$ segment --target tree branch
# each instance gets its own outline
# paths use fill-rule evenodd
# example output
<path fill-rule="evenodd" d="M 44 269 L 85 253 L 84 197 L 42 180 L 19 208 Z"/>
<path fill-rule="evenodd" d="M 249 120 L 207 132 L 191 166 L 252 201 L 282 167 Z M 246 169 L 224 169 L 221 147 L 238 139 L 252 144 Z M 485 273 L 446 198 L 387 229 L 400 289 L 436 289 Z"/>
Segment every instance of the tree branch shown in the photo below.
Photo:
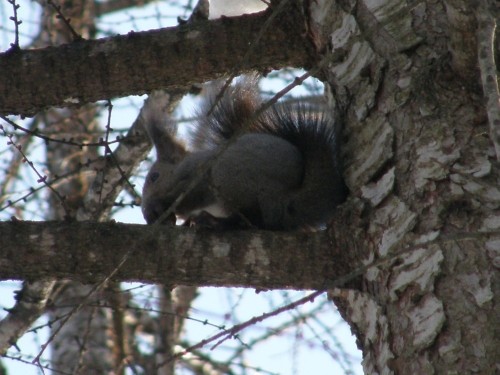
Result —
<path fill-rule="evenodd" d="M 49 106 L 65 106 L 130 95 L 138 95 L 152 90 L 188 87 L 193 83 L 213 79 L 229 72 L 243 72 L 251 70 L 265 70 L 287 66 L 297 67 L 311 65 L 311 52 L 313 48 L 305 31 L 306 23 L 300 12 L 287 10 L 274 18 L 256 47 L 251 45 L 272 14 L 272 10 L 238 17 L 184 24 L 177 27 L 134 33 L 96 40 L 84 40 L 60 46 L 26 51 L 9 51 L 0 55 L 0 114 L 14 114 L 31 115 Z M 242 59 L 250 45 L 255 52 Z"/>
<path fill-rule="evenodd" d="M 216 232 L 178 227 L 157 227 L 96 222 L 2 222 L 0 226 L 0 237 L 2 241 L 2 251 L 0 257 L 0 280 L 14 279 L 35 280 L 41 278 L 73 279 L 85 283 L 96 283 L 110 275 L 126 255 L 127 260 L 116 273 L 113 279 L 117 281 L 137 281 L 172 285 L 227 286 L 251 287 L 258 289 L 283 288 L 306 289 L 326 289 L 330 281 L 348 273 L 356 265 L 344 263 L 346 251 L 332 244 L 332 238 L 326 231 L 313 234 L 299 233 L 280 233 L 268 231 L 238 231 Z"/>

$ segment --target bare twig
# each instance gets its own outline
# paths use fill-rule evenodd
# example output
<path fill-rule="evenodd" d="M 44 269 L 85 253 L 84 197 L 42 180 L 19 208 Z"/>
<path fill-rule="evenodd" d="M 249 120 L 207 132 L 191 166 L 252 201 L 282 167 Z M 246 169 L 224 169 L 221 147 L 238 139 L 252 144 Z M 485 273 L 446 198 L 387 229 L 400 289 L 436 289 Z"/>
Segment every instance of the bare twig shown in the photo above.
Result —
<path fill-rule="evenodd" d="M 34 163 L 28 159 L 27 155 L 24 152 L 21 145 L 15 143 L 14 139 L 12 134 L 8 133 L 0 123 L 0 128 L 3 132 L 6 137 L 9 138 L 8 145 L 12 145 L 22 155 L 24 163 L 25 161 L 35 173 L 38 177 L 37 183 L 42 183 L 52 191 L 61 203 L 64 209 L 66 214 L 69 214 L 69 209 L 66 204 L 65 198 L 50 184 L 47 181 L 47 175 L 42 175 L 34 165 Z"/>
<path fill-rule="evenodd" d="M 15 51 L 20 49 L 19 42 L 19 25 L 23 22 L 20 20 L 18 20 L 18 16 L 17 11 L 20 7 L 20 5 L 16 4 L 16 0 L 7 0 L 13 7 L 13 16 L 12 16 L 8 18 L 14 22 L 15 32 L 15 39 L 14 43 L 11 43 L 11 51 Z"/>
<path fill-rule="evenodd" d="M 76 32 L 75 30 L 71 25 L 71 19 L 65 17 L 61 10 L 61 6 L 59 5 L 55 4 L 53 0 L 47 0 L 47 4 L 51 6 L 56 12 L 57 14 L 57 18 L 59 19 L 65 24 L 72 35 L 74 41 L 81 40 L 83 39 L 81 35 Z"/>

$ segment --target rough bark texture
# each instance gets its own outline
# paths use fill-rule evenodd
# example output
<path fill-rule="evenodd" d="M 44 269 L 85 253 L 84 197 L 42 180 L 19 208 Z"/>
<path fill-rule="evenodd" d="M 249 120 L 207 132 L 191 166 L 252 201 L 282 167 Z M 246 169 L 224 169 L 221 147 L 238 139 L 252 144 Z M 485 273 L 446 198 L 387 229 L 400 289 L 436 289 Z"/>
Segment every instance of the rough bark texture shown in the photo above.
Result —
<path fill-rule="evenodd" d="M 331 295 L 356 333 L 364 355 L 363 363 L 366 374 L 399 374 L 494 373 L 500 353 L 497 329 L 500 325 L 498 298 L 499 226 L 500 176 L 493 146 L 488 136 L 488 126 L 477 65 L 474 9 L 465 1 L 421 2 L 411 7 L 403 0 L 381 2 L 359 1 L 352 7 L 328 4 L 331 8 L 318 14 L 335 14 L 341 22 L 327 22 L 332 28 L 329 33 L 333 55 L 341 60 L 330 69 L 329 81 L 335 99 L 341 98 L 350 102 L 346 132 L 348 137 L 346 177 L 353 197 L 343 208 L 352 212 L 351 232 L 361 240 L 347 252 L 354 252 L 368 264 L 384 257 L 393 257 L 393 261 L 371 269 L 363 275 L 362 288 L 331 291 Z M 396 255 L 410 246 L 411 251 Z"/>
<path fill-rule="evenodd" d="M 221 233 L 184 228 L 150 227 L 109 223 L 82 222 L 66 223 L 57 222 L 36 223 L 0 223 L 0 234 L 2 238 L 2 258 L 0 262 L 0 279 L 36 279 L 49 275 L 61 279 L 69 279 L 90 283 L 103 279 L 110 275 L 126 256 L 126 261 L 112 278 L 118 281 L 133 280 L 151 283 L 193 285 L 234 286 L 253 287 L 257 289 L 284 288 L 305 289 L 324 289 L 328 284 L 329 278 L 334 278 L 346 269 L 346 265 L 339 263 L 335 254 L 345 251 L 329 243 L 327 233 L 309 234 L 239 231 Z"/>

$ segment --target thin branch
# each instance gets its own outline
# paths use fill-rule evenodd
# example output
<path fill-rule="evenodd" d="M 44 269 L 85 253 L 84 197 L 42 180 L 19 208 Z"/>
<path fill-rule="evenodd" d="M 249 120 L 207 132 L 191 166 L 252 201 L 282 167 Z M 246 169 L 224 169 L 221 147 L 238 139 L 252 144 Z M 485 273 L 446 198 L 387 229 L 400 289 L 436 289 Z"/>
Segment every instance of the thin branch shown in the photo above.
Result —
<path fill-rule="evenodd" d="M 283 312 L 293 309 L 301 305 L 312 301 L 325 292 L 323 291 L 316 291 L 292 303 L 286 305 L 271 312 L 263 314 L 261 316 L 252 318 L 243 323 L 234 326 L 198 343 L 187 348 L 183 351 L 175 354 L 169 361 L 172 361 L 183 356 L 184 355 L 211 343 L 216 342 L 211 348 L 211 351 L 228 339 L 233 338 L 242 330 L 257 323 L 278 315 Z"/>
<path fill-rule="evenodd" d="M 47 136 L 42 133 L 36 128 L 33 130 L 24 127 L 18 124 L 6 117 L 0 114 L 0 118 L 9 124 L 16 129 L 30 135 L 35 136 L 47 142 L 61 143 L 67 145 L 72 145 L 76 146 L 80 148 L 87 147 L 100 147 L 113 144 L 118 143 L 126 139 L 125 137 L 120 137 L 115 140 L 106 143 L 102 139 L 97 142 L 76 142 L 72 139 L 58 138 L 54 138 Z"/>
<path fill-rule="evenodd" d="M 73 27 L 71 25 L 71 19 L 65 17 L 61 10 L 61 6 L 56 4 L 55 4 L 53 0 L 47 0 L 47 4 L 49 5 L 56 11 L 57 15 L 56 17 L 62 21 L 66 26 L 72 35 L 74 41 L 82 40 L 83 39 L 81 35 L 77 33 Z"/>
<path fill-rule="evenodd" d="M 15 32 L 15 39 L 14 43 L 11 43 L 11 50 L 9 51 L 16 51 L 20 49 L 19 40 L 19 26 L 22 22 L 22 21 L 18 19 L 18 15 L 17 12 L 20 7 L 20 5 L 16 4 L 16 0 L 8 0 L 8 1 L 13 7 L 13 16 L 12 16 L 8 18 L 14 22 Z"/>
<path fill-rule="evenodd" d="M 26 162 L 35 173 L 38 177 L 37 183 L 43 183 L 45 187 L 47 187 L 51 190 L 61 203 L 66 214 L 69 214 L 69 209 L 67 206 L 65 198 L 50 184 L 47 181 L 47 175 L 42 175 L 34 165 L 34 163 L 28 159 L 27 155 L 24 152 L 21 145 L 15 143 L 12 134 L 8 133 L 0 123 L 0 128 L 3 132 L 6 137 L 9 138 L 8 145 L 12 145 L 20 153 L 23 158 L 23 161 Z"/>

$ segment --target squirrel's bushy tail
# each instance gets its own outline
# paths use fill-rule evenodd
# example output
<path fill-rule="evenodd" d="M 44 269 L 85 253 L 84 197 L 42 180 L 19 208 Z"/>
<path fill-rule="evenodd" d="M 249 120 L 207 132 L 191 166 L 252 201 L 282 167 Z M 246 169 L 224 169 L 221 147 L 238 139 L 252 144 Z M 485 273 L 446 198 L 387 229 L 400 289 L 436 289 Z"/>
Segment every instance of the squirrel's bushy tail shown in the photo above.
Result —
<path fill-rule="evenodd" d="M 215 148 L 239 133 L 246 132 L 252 132 L 251 128 L 255 123 L 256 117 L 256 113 L 262 103 L 258 90 L 256 80 L 252 78 L 247 78 L 241 83 L 227 87 L 221 98 L 218 95 L 222 87 L 216 84 L 210 88 L 197 114 L 199 119 L 194 130 L 191 134 L 191 142 L 195 150 L 210 149 Z"/>
<path fill-rule="evenodd" d="M 325 224 L 333 214 L 335 207 L 344 201 L 348 192 L 343 181 L 339 147 L 339 135 L 341 131 L 341 124 L 336 123 L 323 105 L 289 104 L 278 103 L 261 113 L 258 113 L 262 104 L 255 82 L 245 82 L 228 88 L 225 94 L 218 101 L 211 95 L 201 108 L 205 114 L 211 111 L 210 116 L 202 116 L 194 134 L 194 145 L 200 149 L 215 148 L 236 136 L 251 133 L 272 135 L 285 140 L 294 145 L 299 151 L 303 161 L 302 178 L 301 184 L 295 190 L 284 193 L 280 221 L 284 229 L 293 229 L 303 227 L 317 227 Z M 269 162 L 279 163 L 279 155 L 275 155 L 275 159 Z"/>
<path fill-rule="evenodd" d="M 300 104 L 301 105 L 279 105 L 275 106 L 265 113 L 258 121 L 260 128 L 265 129 L 269 133 L 285 139 L 298 148 L 303 158 L 303 170 L 302 181 L 299 187 L 288 194 L 283 211 L 283 228 L 298 228 L 311 227 L 316 228 L 327 223 L 333 214 L 336 207 L 346 199 L 347 190 L 343 180 L 339 146 L 339 135 L 341 128 L 324 109 Z"/>

